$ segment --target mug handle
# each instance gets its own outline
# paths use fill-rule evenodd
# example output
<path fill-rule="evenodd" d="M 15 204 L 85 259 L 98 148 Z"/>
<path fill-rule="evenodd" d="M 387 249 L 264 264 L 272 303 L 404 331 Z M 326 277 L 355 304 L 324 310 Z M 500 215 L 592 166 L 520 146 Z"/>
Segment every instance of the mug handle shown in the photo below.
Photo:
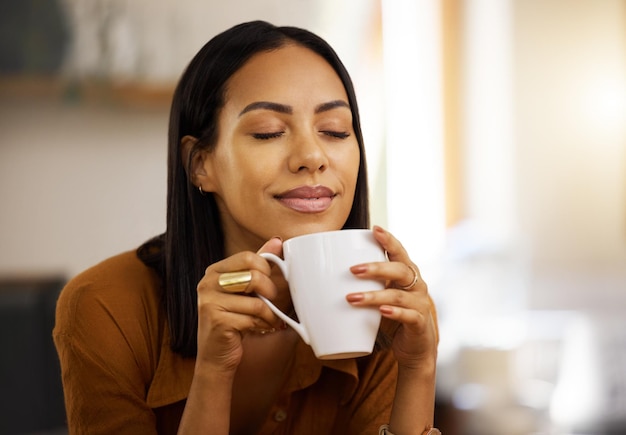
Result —
<path fill-rule="evenodd" d="M 304 326 L 288 316 L 284 313 L 265 297 L 257 294 L 258 297 L 269 307 L 272 312 L 296 331 L 306 344 L 310 345 L 310 340 L 309 335 Z M 270 253 L 260 253 L 259 255 L 269 261 L 273 262 L 278 266 L 286 280 L 288 281 L 288 274 L 285 261 L 274 254 Z"/>

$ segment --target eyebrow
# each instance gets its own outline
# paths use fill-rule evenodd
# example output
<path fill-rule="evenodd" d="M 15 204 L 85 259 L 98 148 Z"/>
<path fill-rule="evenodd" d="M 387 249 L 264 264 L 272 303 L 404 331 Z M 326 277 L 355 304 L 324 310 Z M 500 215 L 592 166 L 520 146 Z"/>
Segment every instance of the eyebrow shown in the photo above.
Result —
<path fill-rule="evenodd" d="M 350 109 L 350 105 L 346 102 L 343 100 L 336 100 L 325 103 L 323 103 L 319 105 L 315 108 L 315 114 L 320 113 L 342 107 L 345 108 Z"/>
<path fill-rule="evenodd" d="M 293 114 L 293 107 L 288 105 L 266 101 L 259 101 L 251 103 L 244 108 L 238 115 L 241 116 L 248 112 L 255 110 L 268 110 L 280 113 L 289 114 Z M 328 102 L 317 105 L 314 111 L 316 114 L 332 110 L 336 108 L 342 107 L 350 109 L 350 107 L 348 103 L 342 100 L 335 100 Z"/>
<path fill-rule="evenodd" d="M 271 102 L 265 101 L 257 101 L 259 102 L 254 102 L 246 106 L 239 114 L 239 117 L 246 113 L 255 110 L 268 110 L 288 114 L 292 114 L 294 109 L 290 106 L 278 103 Z"/>

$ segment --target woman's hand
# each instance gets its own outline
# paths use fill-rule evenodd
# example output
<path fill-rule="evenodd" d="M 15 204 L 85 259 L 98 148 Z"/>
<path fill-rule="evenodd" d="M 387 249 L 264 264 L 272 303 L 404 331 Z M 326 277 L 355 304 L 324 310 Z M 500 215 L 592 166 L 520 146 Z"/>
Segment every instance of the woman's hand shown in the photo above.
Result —
<path fill-rule="evenodd" d="M 389 263 L 371 263 L 356 265 L 351 268 L 352 273 L 359 278 L 386 280 L 386 290 L 348 294 L 347 299 L 353 306 L 376 306 L 383 316 L 401 323 L 394 337 L 392 347 L 400 367 L 413 369 L 425 366 L 433 367 L 436 360 L 438 335 L 435 324 L 433 303 L 429 295 L 426 283 L 422 279 L 416 265 L 412 262 L 403 246 L 393 235 L 379 227 L 375 226 L 373 230 L 375 238 L 388 253 Z"/>
<path fill-rule="evenodd" d="M 277 296 L 277 287 L 271 279 L 271 267 L 265 259 L 257 254 L 261 252 L 270 252 L 280 256 L 282 252 L 282 244 L 279 238 L 272 238 L 257 253 L 249 252 L 241 252 L 209 266 L 197 287 L 198 301 L 198 350 L 196 362 L 197 370 L 203 365 L 209 365 L 211 369 L 234 374 L 243 356 L 242 336 L 251 330 L 269 330 L 280 327 L 282 323 L 271 311 L 262 300 L 252 295 L 256 293 L 264 296 L 271 300 Z M 239 271 L 250 271 L 251 279 L 247 286 L 234 293 L 227 287 L 220 286 L 219 279 L 221 274 Z"/>

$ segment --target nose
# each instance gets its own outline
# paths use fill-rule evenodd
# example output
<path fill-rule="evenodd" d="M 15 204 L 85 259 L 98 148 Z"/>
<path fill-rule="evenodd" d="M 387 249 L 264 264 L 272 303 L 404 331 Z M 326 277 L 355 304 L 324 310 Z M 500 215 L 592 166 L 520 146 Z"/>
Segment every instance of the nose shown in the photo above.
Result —
<path fill-rule="evenodd" d="M 323 171 L 327 169 L 329 164 L 329 159 L 323 144 L 314 134 L 299 136 L 291 145 L 291 151 L 288 162 L 289 170 L 294 173 L 305 171 L 312 172 L 319 171 Z"/>

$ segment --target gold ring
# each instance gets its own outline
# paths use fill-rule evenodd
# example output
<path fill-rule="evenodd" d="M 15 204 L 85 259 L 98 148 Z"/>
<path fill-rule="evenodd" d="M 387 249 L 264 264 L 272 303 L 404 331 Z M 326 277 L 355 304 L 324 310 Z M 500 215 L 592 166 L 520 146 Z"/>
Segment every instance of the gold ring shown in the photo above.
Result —
<path fill-rule="evenodd" d="M 243 271 L 223 273 L 219 275 L 218 281 L 221 287 L 226 291 L 230 293 L 236 293 L 244 291 L 247 287 L 251 281 L 252 277 L 251 271 L 247 270 L 248 271 Z"/>
<path fill-rule="evenodd" d="M 416 269 L 412 266 L 411 265 L 407 265 L 414 275 L 412 282 L 408 285 L 406 286 L 402 286 L 398 285 L 398 288 L 404 290 L 409 290 L 413 288 L 416 284 L 418 280 L 418 273 Z"/>

